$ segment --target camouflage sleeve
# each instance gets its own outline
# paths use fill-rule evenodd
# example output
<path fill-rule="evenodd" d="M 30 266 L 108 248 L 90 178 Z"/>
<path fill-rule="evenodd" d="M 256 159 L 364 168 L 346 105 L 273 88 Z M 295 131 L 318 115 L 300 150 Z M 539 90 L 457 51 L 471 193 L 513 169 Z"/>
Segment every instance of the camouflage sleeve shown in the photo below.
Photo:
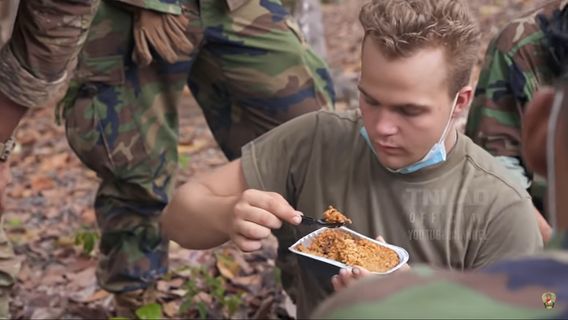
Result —
<path fill-rule="evenodd" d="M 474 100 L 471 107 L 466 128 L 466 134 L 476 143 L 495 156 L 506 156 L 521 157 L 520 142 L 521 119 L 524 106 L 531 99 L 534 92 L 543 81 L 542 75 L 546 73 L 547 64 L 542 54 L 542 35 L 532 18 L 527 18 L 509 24 L 489 46 L 479 78 Z"/>
<path fill-rule="evenodd" d="M 520 156 L 519 146 L 520 136 L 520 120 L 514 90 L 510 82 L 511 73 L 513 69 L 512 59 L 498 49 L 494 41 L 490 46 L 486 55 L 484 65 L 480 73 L 474 99 L 468 117 L 466 128 L 466 134 L 476 143 L 492 154 L 499 156 Z M 520 82 L 525 82 L 521 77 Z"/>
<path fill-rule="evenodd" d="M 33 108 L 42 106 L 65 82 L 67 69 L 75 59 L 86 38 L 87 32 L 95 13 L 100 0 L 53 0 L 49 1 L 31 0 L 21 1 L 11 40 L 0 50 L 0 91 L 13 101 L 26 107 Z"/>

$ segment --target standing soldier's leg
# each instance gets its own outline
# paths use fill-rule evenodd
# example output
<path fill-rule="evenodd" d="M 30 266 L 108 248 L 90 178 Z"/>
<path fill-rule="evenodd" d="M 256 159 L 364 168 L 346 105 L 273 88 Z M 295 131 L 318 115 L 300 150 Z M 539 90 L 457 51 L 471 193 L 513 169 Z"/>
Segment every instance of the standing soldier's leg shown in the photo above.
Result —
<path fill-rule="evenodd" d="M 196 99 L 203 110 L 209 126 L 225 155 L 230 159 L 240 156 L 240 150 L 243 145 L 278 125 L 304 113 L 321 109 L 333 109 L 334 99 L 334 89 L 327 65 L 307 45 L 297 25 L 279 1 L 266 2 L 257 0 L 252 0 L 230 13 L 222 1 L 202 1 L 202 20 L 205 27 L 205 45 L 197 57 L 190 76 L 189 85 Z"/>
<path fill-rule="evenodd" d="M 190 60 L 168 65 L 155 56 L 154 63 L 141 69 L 131 61 L 132 46 L 131 17 L 129 12 L 113 6 L 107 1 L 102 3 L 94 22 L 84 49 L 80 54 L 76 80 L 72 85 L 64 101 L 67 137 L 71 146 L 85 165 L 97 172 L 102 181 L 95 201 L 96 219 L 101 230 L 100 257 L 97 273 L 98 281 L 102 288 L 114 293 L 118 314 L 130 316 L 135 309 L 153 300 L 152 294 L 154 284 L 167 270 L 168 242 L 163 236 L 158 221 L 160 213 L 169 200 L 174 184 L 174 174 L 177 167 L 178 104 L 189 72 Z M 196 6 L 191 12 L 197 14 Z"/>
<path fill-rule="evenodd" d="M 243 6 L 232 12 L 228 12 L 222 1 L 202 1 L 202 20 L 204 24 L 205 44 L 196 59 L 191 72 L 189 85 L 196 99 L 203 110 L 209 126 L 224 153 L 230 160 L 240 156 L 242 146 L 271 129 L 295 117 L 311 111 L 334 108 L 334 93 L 333 84 L 326 64 L 309 48 L 297 26 L 279 1 L 268 1 L 250 0 Z M 279 265 L 282 271 L 282 284 L 292 298 L 294 298 L 293 285 L 290 281 L 291 275 L 285 271 L 290 269 L 285 265 Z M 290 244 L 281 243 L 278 255 L 288 254 L 286 247 L 293 244 L 294 239 L 289 239 Z M 289 263 L 294 263 L 294 259 L 288 259 Z"/>

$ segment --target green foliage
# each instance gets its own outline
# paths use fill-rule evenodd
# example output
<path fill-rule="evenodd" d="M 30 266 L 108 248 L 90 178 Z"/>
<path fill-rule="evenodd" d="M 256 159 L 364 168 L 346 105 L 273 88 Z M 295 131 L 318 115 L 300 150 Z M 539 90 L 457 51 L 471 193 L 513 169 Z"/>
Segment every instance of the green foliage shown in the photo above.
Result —
<path fill-rule="evenodd" d="M 211 310 L 221 310 L 225 316 L 232 317 L 243 303 L 242 299 L 244 292 L 240 291 L 233 293 L 227 293 L 227 281 L 221 276 L 213 276 L 205 267 L 195 267 L 191 269 L 190 279 L 185 284 L 185 288 L 187 292 L 183 298 L 183 301 L 179 311 L 181 317 L 187 315 L 192 311 L 197 312 L 199 318 L 204 319 L 209 315 Z M 198 295 L 203 292 L 210 295 L 211 299 L 211 303 L 209 304 L 199 299 Z"/>
<path fill-rule="evenodd" d="M 153 319 L 161 319 L 163 318 L 162 309 L 160 305 L 156 303 L 153 303 L 142 306 L 135 311 L 137 318 L 142 320 Z"/>
<path fill-rule="evenodd" d="M 179 155 L 178 163 L 181 169 L 187 168 L 188 165 L 191 159 L 192 158 L 188 155 L 182 154 Z"/>
<path fill-rule="evenodd" d="M 17 218 L 13 218 L 6 220 L 7 226 L 10 228 L 17 228 L 22 226 L 22 220 L 16 217 Z"/>
<path fill-rule="evenodd" d="M 83 251 L 83 254 L 88 255 L 90 255 L 93 251 L 99 238 L 99 234 L 95 231 L 89 230 L 81 230 L 75 234 L 75 245 L 81 246 Z"/>

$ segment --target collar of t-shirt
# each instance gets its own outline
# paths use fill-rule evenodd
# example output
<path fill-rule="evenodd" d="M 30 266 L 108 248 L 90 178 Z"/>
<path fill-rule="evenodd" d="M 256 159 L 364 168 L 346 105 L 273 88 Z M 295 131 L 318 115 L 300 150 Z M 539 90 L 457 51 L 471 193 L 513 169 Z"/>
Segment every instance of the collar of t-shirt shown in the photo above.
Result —
<path fill-rule="evenodd" d="M 392 172 L 386 169 L 383 165 L 379 163 L 382 172 L 387 175 L 396 176 L 396 178 L 410 182 L 422 182 L 440 178 L 448 174 L 451 174 L 452 169 L 456 168 L 461 163 L 465 160 L 466 153 L 465 149 L 466 137 L 456 131 L 457 137 L 454 146 L 447 154 L 446 161 L 417 171 L 412 173 L 405 174 Z M 375 156 L 374 153 L 370 152 Z"/>

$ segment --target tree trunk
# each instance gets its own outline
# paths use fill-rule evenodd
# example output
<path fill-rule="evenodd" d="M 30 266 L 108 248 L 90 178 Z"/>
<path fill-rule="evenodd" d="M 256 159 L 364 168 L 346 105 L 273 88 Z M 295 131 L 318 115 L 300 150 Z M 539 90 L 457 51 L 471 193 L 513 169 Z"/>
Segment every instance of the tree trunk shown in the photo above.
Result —
<path fill-rule="evenodd" d="M 298 23 L 306 39 L 311 47 L 319 56 L 325 60 L 327 55 L 325 39 L 320 0 L 284 0 L 283 2 L 292 14 Z"/>

